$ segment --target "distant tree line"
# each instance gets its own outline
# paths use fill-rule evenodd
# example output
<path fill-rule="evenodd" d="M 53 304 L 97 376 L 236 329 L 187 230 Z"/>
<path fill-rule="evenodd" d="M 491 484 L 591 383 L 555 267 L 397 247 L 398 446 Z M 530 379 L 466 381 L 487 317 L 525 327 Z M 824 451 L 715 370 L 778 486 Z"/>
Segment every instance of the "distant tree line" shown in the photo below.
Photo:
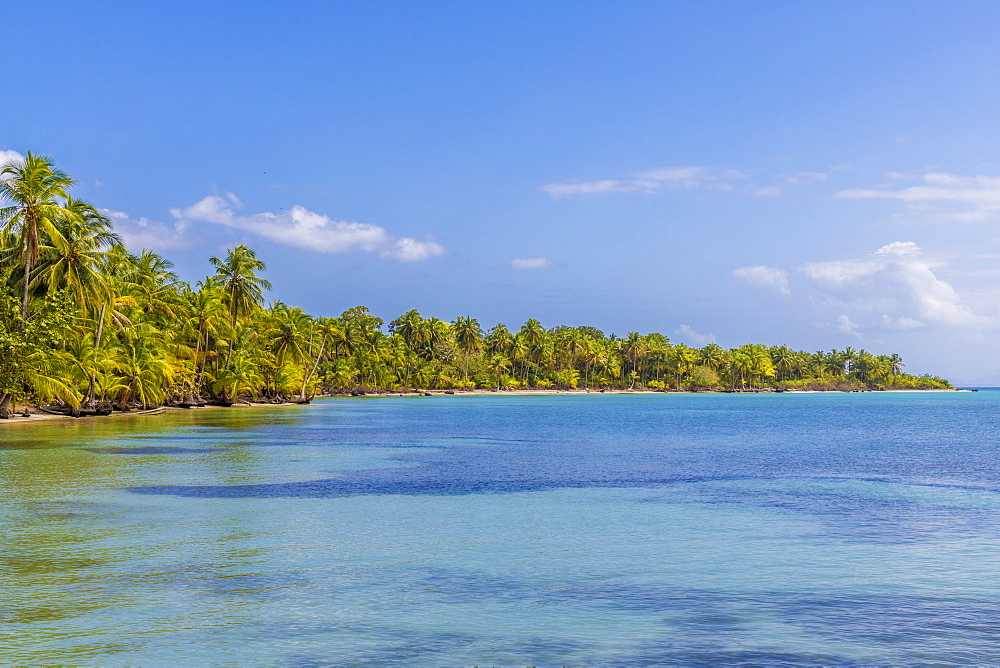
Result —
<path fill-rule="evenodd" d="M 362 305 L 343 312 L 340 317 L 315 317 L 278 301 L 266 307 L 263 293 L 272 286 L 260 275 L 266 267 L 247 246 L 237 246 L 221 258 L 211 258 L 215 273 L 193 286 L 178 280 L 170 262 L 153 252 L 129 253 L 101 211 L 69 195 L 74 181 L 47 158 L 29 153 L 23 162 L 3 168 L 0 189 L 0 414 L 6 417 L 15 403 L 58 404 L 73 410 L 95 411 L 209 402 L 307 400 L 319 394 L 436 389 L 586 388 L 699 390 L 951 388 L 941 377 L 907 375 L 898 355 L 877 355 L 853 349 L 808 353 L 781 346 L 746 345 L 729 350 L 712 343 L 700 349 L 672 343 L 664 335 L 631 333 L 622 339 L 587 326 L 546 328 L 532 318 L 514 331 L 501 323 L 485 331 L 476 319 L 462 315 L 450 322 L 408 311 L 387 325 Z"/>

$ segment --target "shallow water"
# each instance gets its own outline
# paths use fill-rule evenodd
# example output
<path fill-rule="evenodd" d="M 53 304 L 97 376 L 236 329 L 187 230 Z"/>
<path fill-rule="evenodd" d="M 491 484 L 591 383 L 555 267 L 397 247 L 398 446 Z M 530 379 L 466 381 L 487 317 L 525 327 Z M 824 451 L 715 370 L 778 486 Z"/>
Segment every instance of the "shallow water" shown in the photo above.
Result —
<path fill-rule="evenodd" d="M 0 429 L 0 662 L 156 664 L 250 662 L 290 665 L 372 664 L 943 663 L 1000 663 L 1000 392 L 749 395 L 636 395 L 453 397 L 326 400 L 307 407 L 197 412 Z"/>

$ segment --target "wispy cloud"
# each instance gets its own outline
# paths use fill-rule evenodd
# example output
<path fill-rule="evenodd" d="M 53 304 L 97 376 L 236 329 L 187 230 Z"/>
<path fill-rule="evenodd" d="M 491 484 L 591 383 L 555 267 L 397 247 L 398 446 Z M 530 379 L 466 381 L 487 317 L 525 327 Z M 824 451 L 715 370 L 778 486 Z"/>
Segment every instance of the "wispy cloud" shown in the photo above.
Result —
<path fill-rule="evenodd" d="M 901 188 L 857 188 L 838 191 L 835 197 L 849 199 L 893 199 L 907 203 L 912 210 L 918 211 L 926 217 L 944 220 L 973 222 L 994 219 L 1000 216 L 1000 177 L 979 175 L 975 176 L 962 176 L 941 172 L 931 172 L 918 177 L 919 184 Z M 889 177 L 897 180 L 906 179 L 908 175 L 893 173 Z"/>
<path fill-rule="evenodd" d="M 811 186 L 825 181 L 829 176 L 827 172 L 805 171 L 786 173 L 773 173 L 768 170 L 754 169 L 749 171 L 705 166 L 671 166 L 636 172 L 627 177 L 611 178 L 589 181 L 575 181 L 545 184 L 540 189 L 555 198 L 579 195 L 592 195 L 637 192 L 649 194 L 664 190 L 679 189 L 690 190 L 702 188 L 736 192 L 741 194 L 768 197 L 778 197 L 783 195 L 786 188 L 797 188 Z"/>
<path fill-rule="evenodd" d="M 208 196 L 189 207 L 170 209 L 178 224 L 211 223 L 249 232 L 283 245 L 324 253 L 348 253 L 355 252 L 376 253 L 383 259 L 400 262 L 416 262 L 444 254 L 447 250 L 436 241 L 394 236 L 378 225 L 333 219 L 297 205 L 287 212 L 278 213 L 266 212 L 244 215 L 237 213 L 244 206 L 232 192 L 224 196 Z"/>
<path fill-rule="evenodd" d="M 797 172 L 790 174 L 784 175 L 784 181 L 791 185 L 806 185 L 813 184 L 825 181 L 828 177 L 828 173 L 804 171 L 805 172 Z"/>
<path fill-rule="evenodd" d="M 607 179 L 585 182 L 556 183 L 543 185 L 541 189 L 555 198 L 577 195 L 612 193 L 617 192 L 642 192 L 651 193 L 666 188 L 689 189 L 701 187 L 713 187 L 727 190 L 733 188 L 732 183 L 746 178 L 745 173 L 731 169 L 717 169 L 700 166 L 675 166 L 642 171 L 623 179 Z"/>
<path fill-rule="evenodd" d="M 851 320 L 848 315 L 839 315 L 836 320 L 836 328 L 843 333 L 853 335 L 858 335 L 858 325 Z"/>
<path fill-rule="evenodd" d="M 642 189 L 637 182 L 609 180 L 574 183 L 563 183 L 549 184 L 542 186 L 542 190 L 557 198 L 574 195 L 587 194 L 598 194 L 614 192 L 630 192 Z"/>
<path fill-rule="evenodd" d="M 135 220 L 126 213 L 102 208 L 102 213 L 109 218 L 115 230 L 121 237 L 126 247 L 135 252 L 145 249 L 156 251 L 165 251 L 189 248 L 195 245 L 196 241 L 191 234 L 191 225 L 185 221 L 177 221 L 172 224 L 150 220 L 144 217 Z"/>
<path fill-rule="evenodd" d="M 773 289 L 784 295 L 788 295 L 791 293 L 788 281 L 788 273 L 783 269 L 761 265 L 742 267 L 731 272 L 733 276 L 753 286 Z"/>
<path fill-rule="evenodd" d="M 550 259 L 543 257 L 526 257 L 522 258 L 515 258 L 510 261 L 510 265 L 516 269 L 544 269 L 553 267 L 555 263 Z"/>

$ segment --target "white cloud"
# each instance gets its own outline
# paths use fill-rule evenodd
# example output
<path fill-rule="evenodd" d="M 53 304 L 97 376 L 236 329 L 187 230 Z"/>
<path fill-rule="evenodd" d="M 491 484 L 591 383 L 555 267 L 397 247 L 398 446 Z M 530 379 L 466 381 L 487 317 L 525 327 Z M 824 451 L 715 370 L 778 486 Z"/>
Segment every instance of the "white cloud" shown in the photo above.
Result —
<path fill-rule="evenodd" d="M 135 252 L 145 249 L 156 251 L 174 250 L 188 248 L 194 245 L 194 240 L 189 236 L 190 225 L 183 221 L 178 221 L 172 224 L 150 220 L 146 218 L 133 219 L 126 213 L 102 208 L 101 212 L 111 220 L 114 229 L 121 237 L 126 247 Z"/>
<path fill-rule="evenodd" d="M 289 212 L 276 213 L 266 212 L 240 216 L 236 211 L 242 207 L 240 200 L 231 192 L 224 196 L 209 196 L 184 209 L 174 208 L 171 213 L 179 223 L 207 222 L 253 233 L 280 244 L 324 253 L 377 252 L 381 258 L 401 262 L 414 262 L 445 254 L 445 247 L 433 241 L 419 241 L 410 237 L 396 237 L 377 225 L 332 219 L 328 216 L 310 211 L 296 204 Z"/>
<path fill-rule="evenodd" d="M 836 320 L 838 330 L 847 334 L 858 335 L 858 325 L 851 320 L 847 315 L 839 315 Z"/>
<path fill-rule="evenodd" d="M 905 330 L 921 328 L 925 326 L 924 322 L 905 316 L 894 318 L 884 314 L 881 319 L 881 326 L 887 329 Z"/>
<path fill-rule="evenodd" d="M 22 163 L 26 158 L 16 151 L 12 150 L 0 150 L 0 170 L 7 166 Z M 5 179 L 9 178 L 9 174 L 2 177 Z"/>
<path fill-rule="evenodd" d="M 541 189 L 555 198 L 577 195 L 591 195 L 611 193 L 640 192 L 650 194 L 665 189 L 694 189 L 701 188 L 738 192 L 744 194 L 768 197 L 780 197 L 785 193 L 784 188 L 807 186 L 826 181 L 829 175 L 823 172 L 804 171 L 787 174 L 767 174 L 762 170 L 741 171 L 736 169 L 701 166 L 670 166 L 636 172 L 628 177 L 580 182 L 555 183 L 543 185 Z M 763 177 L 772 183 L 753 183 L 751 177 Z"/>
<path fill-rule="evenodd" d="M 620 192 L 642 192 L 651 193 L 663 188 L 672 188 L 689 189 L 706 186 L 727 190 L 732 189 L 732 182 L 746 178 L 745 174 L 737 170 L 729 169 L 716 169 L 700 166 L 676 166 L 660 168 L 639 172 L 626 179 L 609 179 L 587 182 L 545 184 L 541 189 L 556 198 L 574 195 Z"/>
<path fill-rule="evenodd" d="M 693 188 L 707 184 L 723 181 L 736 181 L 746 178 L 745 173 L 732 169 L 718 170 L 701 166 L 684 166 L 680 167 L 666 167 L 640 172 L 635 176 L 642 181 L 656 182 L 675 187 Z"/>
<path fill-rule="evenodd" d="M 939 219 L 958 221 L 977 221 L 993 219 L 1000 216 L 1000 177 L 979 175 L 975 176 L 962 176 L 941 172 L 925 173 L 919 178 L 920 184 L 897 189 L 849 189 L 836 192 L 835 197 L 850 199 L 895 199 L 907 203 L 912 209 Z M 892 173 L 889 177 L 897 180 L 905 179 L 906 175 Z"/>
<path fill-rule="evenodd" d="M 631 182 L 611 180 L 603 180 L 593 182 L 549 184 L 542 186 L 542 190 L 557 198 L 567 196 L 583 194 L 600 194 L 612 192 L 629 192 L 641 189 L 637 182 Z"/>
<path fill-rule="evenodd" d="M 710 333 L 704 334 L 698 332 L 686 324 L 681 324 L 674 332 L 686 341 L 693 345 L 700 347 L 717 342 L 715 335 Z"/>
<path fill-rule="evenodd" d="M 767 197 L 779 197 L 783 195 L 783 192 L 781 188 L 776 186 L 763 186 L 752 191 L 752 194 Z"/>
<path fill-rule="evenodd" d="M 787 295 L 791 294 L 787 278 L 788 275 L 786 271 L 778 268 L 759 265 L 739 268 L 732 272 L 733 276 L 753 286 L 769 288 L 777 290 L 780 294 Z"/>
<path fill-rule="evenodd" d="M 866 315 L 873 326 L 897 330 L 913 329 L 930 324 L 949 327 L 970 327 L 993 326 L 1000 324 L 993 318 L 977 315 L 964 304 L 953 286 L 936 275 L 933 263 L 923 258 L 920 247 L 915 242 L 894 242 L 881 247 L 869 259 L 856 259 L 804 264 L 799 269 L 810 279 L 820 286 L 831 290 L 840 297 L 839 305 L 850 306 L 857 315 Z"/>
<path fill-rule="evenodd" d="M 806 185 L 825 181 L 828 177 L 828 174 L 819 172 L 798 172 L 784 177 L 786 182 L 792 185 Z"/>
<path fill-rule="evenodd" d="M 861 277 L 869 275 L 877 271 L 880 265 L 876 262 L 867 260 L 844 260 L 840 261 L 829 261 L 813 263 L 806 263 L 799 268 L 806 276 L 815 281 L 836 286 L 853 281 Z"/>
<path fill-rule="evenodd" d="M 518 269 L 542 269 L 549 268 L 554 266 L 554 262 L 548 258 L 542 257 L 527 257 L 523 258 L 513 258 L 510 263 L 513 268 Z"/>
<path fill-rule="evenodd" d="M 921 251 L 919 246 L 914 242 L 904 242 L 898 241 L 882 246 L 874 252 L 874 256 L 910 256 L 919 255 Z"/>
<path fill-rule="evenodd" d="M 419 241 L 409 237 L 398 238 L 394 247 L 380 252 L 380 258 L 402 262 L 412 262 L 421 261 L 433 257 L 443 255 L 446 251 L 442 245 L 432 241 Z"/>

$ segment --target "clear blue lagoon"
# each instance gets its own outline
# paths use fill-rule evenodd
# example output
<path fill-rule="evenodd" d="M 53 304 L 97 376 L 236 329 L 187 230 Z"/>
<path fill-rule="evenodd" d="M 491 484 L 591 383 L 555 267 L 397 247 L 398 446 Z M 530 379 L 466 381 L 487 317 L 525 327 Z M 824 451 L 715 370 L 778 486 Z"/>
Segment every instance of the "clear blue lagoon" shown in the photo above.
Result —
<path fill-rule="evenodd" d="M 0 662 L 9 663 L 144 665 L 238 662 L 282 665 L 397 664 L 462 664 L 1000 663 L 1000 392 L 859 394 L 462 396 L 324 400 L 310 406 L 252 410 L 196 410 L 163 415 L 0 429 Z"/>

